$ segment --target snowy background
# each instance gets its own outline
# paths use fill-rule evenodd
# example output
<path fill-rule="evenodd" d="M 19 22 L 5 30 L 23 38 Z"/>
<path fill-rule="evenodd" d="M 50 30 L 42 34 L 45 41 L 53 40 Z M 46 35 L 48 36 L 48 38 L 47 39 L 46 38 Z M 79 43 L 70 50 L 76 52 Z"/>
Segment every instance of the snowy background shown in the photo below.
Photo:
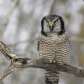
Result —
<path fill-rule="evenodd" d="M 82 67 L 84 67 L 84 1 L 82 0 L 20 0 L 19 2 L 14 8 L 10 14 L 10 11 L 14 4 L 14 0 L 0 0 L 0 40 L 4 43 L 15 53 L 19 56 L 22 57 L 28 57 L 32 59 L 37 58 L 38 58 L 37 45 L 37 39 L 39 35 L 41 28 L 41 20 L 43 16 L 50 14 L 56 14 L 61 16 L 64 18 L 65 24 L 67 30 L 70 34 L 71 46 L 71 64 Z M 25 69 L 17 69 L 12 73 L 5 78 L 0 84 L 44 84 L 45 77 L 44 74 L 45 71 L 41 69 L 29 68 Z M 84 84 L 84 78 L 76 77 L 70 74 L 61 72 L 59 84 Z M 0 73 L 9 65 L 9 61 L 0 53 Z M 3 24 L 4 24 L 7 18 L 9 18 L 5 27 L 3 29 Z M 3 30 L 3 34 L 2 32 Z"/>

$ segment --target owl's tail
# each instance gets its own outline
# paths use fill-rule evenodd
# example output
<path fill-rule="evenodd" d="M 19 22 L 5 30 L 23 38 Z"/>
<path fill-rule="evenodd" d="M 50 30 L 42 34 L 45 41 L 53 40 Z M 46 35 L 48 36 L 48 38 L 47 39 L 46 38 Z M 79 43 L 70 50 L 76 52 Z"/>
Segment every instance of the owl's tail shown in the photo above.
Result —
<path fill-rule="evenodd" d="M 54 69 L 47 69 L 46 72 L 45 76 L 45 80 L 46 84 L 58 84 L 59 82 L 59 76 L 60 72 L 58 70 Z"/>

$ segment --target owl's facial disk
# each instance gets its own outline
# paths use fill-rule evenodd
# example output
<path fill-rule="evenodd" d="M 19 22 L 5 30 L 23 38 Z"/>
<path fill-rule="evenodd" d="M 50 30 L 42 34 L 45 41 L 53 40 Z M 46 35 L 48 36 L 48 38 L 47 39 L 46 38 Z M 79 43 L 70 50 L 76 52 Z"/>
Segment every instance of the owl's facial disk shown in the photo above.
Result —
<path fill-rule="evenodd" d="M 47 15 L 49 16 L 45 16 L 42 20 L 41 22 L 42 30 L 41 32 L 45 33 L 45 35 L 49 34 L 50 32 L 50 34 L 54 33 L 57 34 L 61 34 L 62 32 L 63 30 L 64 32 L 64 24 L 62 20 L 61 22 L 61 18 L 55 15 Z"/>
<path fill-rule="evenodd" d="M 61 31 L 61 27 L 60 20 L 58 19 L 50 21 L 50 20 L 45 19 L 43 25 L 44 23 L 44 32 L 47 33 L 57 33 Z"/>

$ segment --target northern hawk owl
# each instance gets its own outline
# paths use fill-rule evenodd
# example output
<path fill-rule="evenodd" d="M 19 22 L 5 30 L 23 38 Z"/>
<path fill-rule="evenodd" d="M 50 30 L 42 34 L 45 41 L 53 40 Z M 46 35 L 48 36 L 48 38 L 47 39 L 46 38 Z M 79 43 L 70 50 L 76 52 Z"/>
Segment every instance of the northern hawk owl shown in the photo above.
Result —
<path fill-rule="evenodd" d="M 49 60 L 50 63 L 56 63 L 60 65 L 63 65 L 65 62 L 65 64 L 69 63 L 70 58 L 70 54 L 69 50 L 70 52 L 69 48 L 70 50 L 69 45 L 70 47 L 69 42 L 69 35 L 65 28 L 65 25 L 62 17 L 58 15 L 46 15 L 48 16 L 44 16 L 42 19 L 41 24 L 41 31 L 40 35 L 38 39 L 38 47 L 39 55 L 39 59 L 45 59 Z M 59 80 L 59 74 L 60 72 L 58 70 L 50 68 L 49 68 L 47 69 L 46 70 L 46 82 L 50 82 L 50 81 L 54 83 L 54 84 L 58 84 Z"/>

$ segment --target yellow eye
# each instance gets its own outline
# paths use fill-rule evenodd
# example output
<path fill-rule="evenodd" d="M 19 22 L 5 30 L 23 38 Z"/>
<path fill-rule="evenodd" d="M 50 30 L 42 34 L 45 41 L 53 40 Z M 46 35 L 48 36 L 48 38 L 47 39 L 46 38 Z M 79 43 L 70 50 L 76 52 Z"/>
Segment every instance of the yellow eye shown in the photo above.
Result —
<path fill-rule="evenodd" d="M 49 24 L 49 21 L 46 21 L 47 24 Z"/>
<path fill-rule="evenodd" d="M 57 21 L 54 21 L 54 24 L 57 24 Z"/>

